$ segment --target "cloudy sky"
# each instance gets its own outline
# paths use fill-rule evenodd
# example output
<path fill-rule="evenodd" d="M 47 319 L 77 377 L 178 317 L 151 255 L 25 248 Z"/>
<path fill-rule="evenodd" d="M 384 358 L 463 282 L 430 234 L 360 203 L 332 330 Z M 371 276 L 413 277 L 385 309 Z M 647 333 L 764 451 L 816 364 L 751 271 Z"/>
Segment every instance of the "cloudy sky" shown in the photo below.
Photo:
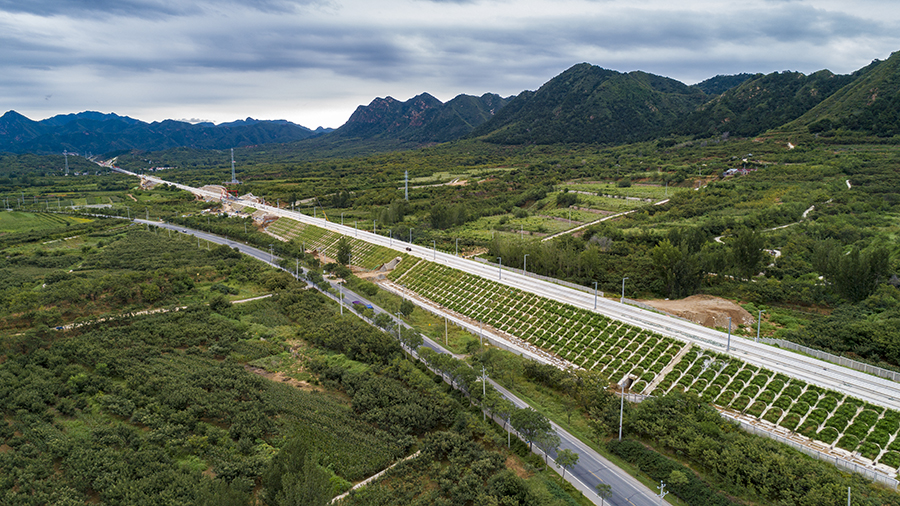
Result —
<path fill-rule="evenodd" d="M 223 122 L 242 118 L 287 119 L 311 128 L 341 126 L 357 106 L 388 95 L 403 101 L 425 90 L 444 102 L 459 94 L 498 93 L 505 96 L 536 88 L 575 63 L 585 62 L 620 71 L 644 70 L 692 84 L 717 74 L 795 70 L 807 73 L 825 68 L 847 74 L 900 48 L 900 3 L 895 0 L 716 0 L 213 0 L 0 0 L 0 112 L 13 109 L 37 121 L 57 114 L 93 110 L 118 113 L 146 121 L 177 119 Z"/>

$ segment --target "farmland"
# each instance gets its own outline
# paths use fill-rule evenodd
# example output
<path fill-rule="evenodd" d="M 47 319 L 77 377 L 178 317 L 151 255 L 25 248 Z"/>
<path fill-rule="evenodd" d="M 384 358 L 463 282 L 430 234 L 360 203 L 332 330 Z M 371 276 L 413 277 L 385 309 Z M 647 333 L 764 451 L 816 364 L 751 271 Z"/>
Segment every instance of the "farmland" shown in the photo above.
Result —
<path fill-rule="evenodd" d="M 389 276 L 393 281 L 451 310 L 548 351 L 575 366 L 600 372 L 612 382 L 620 383 L 627 378 L 633 379 L 632 392 L 661 395 L 673 390 L 695 393 L 703 400 L 727 410 L 764 421 L 771 429 L 780 428 L 815 441 L 820 449 L 834 451 L 848 458 L 858 456 L 896 471 L 900 464 L 900 413 L 749 364 L 728 355 L 711 352 L 584 310 L 576 308 L 423 260 L 395 271 Z"/>

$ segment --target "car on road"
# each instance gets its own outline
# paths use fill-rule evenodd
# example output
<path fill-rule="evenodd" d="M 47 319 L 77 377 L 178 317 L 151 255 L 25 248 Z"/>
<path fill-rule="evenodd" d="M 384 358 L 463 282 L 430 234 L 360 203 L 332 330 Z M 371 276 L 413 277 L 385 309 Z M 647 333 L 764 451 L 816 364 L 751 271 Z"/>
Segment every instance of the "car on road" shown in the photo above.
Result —
<path fill-rule="evenodd" d="M 356 301 L 352 301 L 352 304 L 364 305 L 363 306 L 369 309 L 374 309 L 373 305 L 372 305 L 368 303 L 364 303 L 358 300 L 354 300 Z"/>

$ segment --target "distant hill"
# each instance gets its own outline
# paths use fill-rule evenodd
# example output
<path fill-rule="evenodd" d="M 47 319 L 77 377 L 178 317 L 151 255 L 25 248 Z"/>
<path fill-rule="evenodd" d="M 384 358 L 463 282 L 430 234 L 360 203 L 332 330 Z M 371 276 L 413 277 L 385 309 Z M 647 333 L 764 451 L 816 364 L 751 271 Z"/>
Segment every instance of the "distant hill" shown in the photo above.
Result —
<path fill-rule="evenodd" d="M 548 82 L 535 92 L 523 92 L 497 113 L 492 119 L 475 129 L 471 135 L 491 142 L 513 144 L 531 143 L 538 144 L 569 143 L 615 143 L 645 140 L 665 132 L 672 123 L 708 99 L 707 95 L 697 88 L 688 86 L 675 80 L 642 72 L 621 73 L 584 63 L 572 67 Z"/>
<path fill-rule="evenodd" d="M 510 100 L 495 94 L 485 94 L 479 97 L 467 95 L 459 95 L 445 104 L 428 93 L 423 93 L 403 102 L 399 101 L 391 97 L 377 98 L 366 106 L 359 106 L 346 123 L 329 135 L 327 141 L 332 142 L 343 139 L 398 141 L 402 143 L 424 144 L 445 142 L 457 139 L 470 133 L 474 128 L 488 120 Z"/>
<path fill-rule="evenodd" d="M 822 70 L 807 76 L 798 72 L 777 72 L 765 75 L 759 74 L 728 90 L 684 117 L 675 129 L 675 133 L 686 134 L 713 135 L 728 132 L 733 135 L 744 136 L 753 136 L 793 121 L 845 86 L 853 82 L 857 75 L 836 75 L 827 70 Z"/>
<path fill-rule="evenodd" d="M 168 120 L 160 122 L 147 123 L 128 117 L 89 111 L 76 114 L 59 115 L 40 121 L 33 121 L 14 111 L 9 111 L 0 118 L 0 151 L 16 153 L 58 153 L 64 150 L 81 153 L 93 152 L 98 154 L 132 149 L 154 151 L 177 147 L 190 147 L 202 149 L 223 149 L 231 147 L 280 142 L 290 142 L 309 138 L 326 132 L 322 130 L 315 132 L 305 127 L 282 120 L 266 121 L 249 119 L 216 126 L 208 123 L 196 125 L 180 121 Z"/>
<path fill-rule="evenodd" d="M 744 73 L 734 75 L 718 75 L 712 78 L 703 81 L 693 86 L 700 89 L 705 93 L 709 95 L 719 95 L 741 84 L 754 77 L 756 74 Z"/>
<path fill-rule="evenodd" d="M 853 74 L 858 77 L 849 85 L 837 91 L 794 121 L 784 127 L 786 129 L 807 128 L 810 132 L 817 133 L 840 129 L 887 137 L 900 134 L 900 52 L 895 52 L 885 61 L 876 60 Z"/>

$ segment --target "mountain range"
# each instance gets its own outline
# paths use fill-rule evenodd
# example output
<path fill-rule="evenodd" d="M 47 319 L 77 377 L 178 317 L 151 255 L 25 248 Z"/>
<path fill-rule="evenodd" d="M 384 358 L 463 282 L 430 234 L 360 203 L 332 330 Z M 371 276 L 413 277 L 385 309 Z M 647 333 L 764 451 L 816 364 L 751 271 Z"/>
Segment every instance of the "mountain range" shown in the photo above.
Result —
<path fill-rule="evenodd" d="M 248 119 L 216 125 L 209 123 L 194 124 L 170 120 L 148 123 L 124 116 L 94 112 L 62 115 L 35 122 L 11 110 L 0 118 L 0 152 L 58 153 L 62 151 L 105 153 L 124 150 L 153 151 L 176 147 L 215 149 L 272 143 L 290 143 L 296 150 L 369 151 L 410 148 L 469 137 L 500 144 L 594 143 L 615 144 L 679 135 L 698 136 L 723 135 L 754 136 L 773 129 L 827 134 L 838 129 L 882 136 L 900 135 L 900 52 L 883 61 L 877 60 L 851 74 L 837 75 L 825 69 L 808 75 L 790 71 L 761 74 L 720 75 L 691 86 L 676 80 L 639 71 L 623 73 L 584 63 L 575 65 L 536 89 L 505 98 L 495 94 L 460 95 L 445 103 L 425 92 L 403 102 L 388 96 L 359 107 L 339 129 L 310 129 L 284 120 L 266 121 Z"/>

